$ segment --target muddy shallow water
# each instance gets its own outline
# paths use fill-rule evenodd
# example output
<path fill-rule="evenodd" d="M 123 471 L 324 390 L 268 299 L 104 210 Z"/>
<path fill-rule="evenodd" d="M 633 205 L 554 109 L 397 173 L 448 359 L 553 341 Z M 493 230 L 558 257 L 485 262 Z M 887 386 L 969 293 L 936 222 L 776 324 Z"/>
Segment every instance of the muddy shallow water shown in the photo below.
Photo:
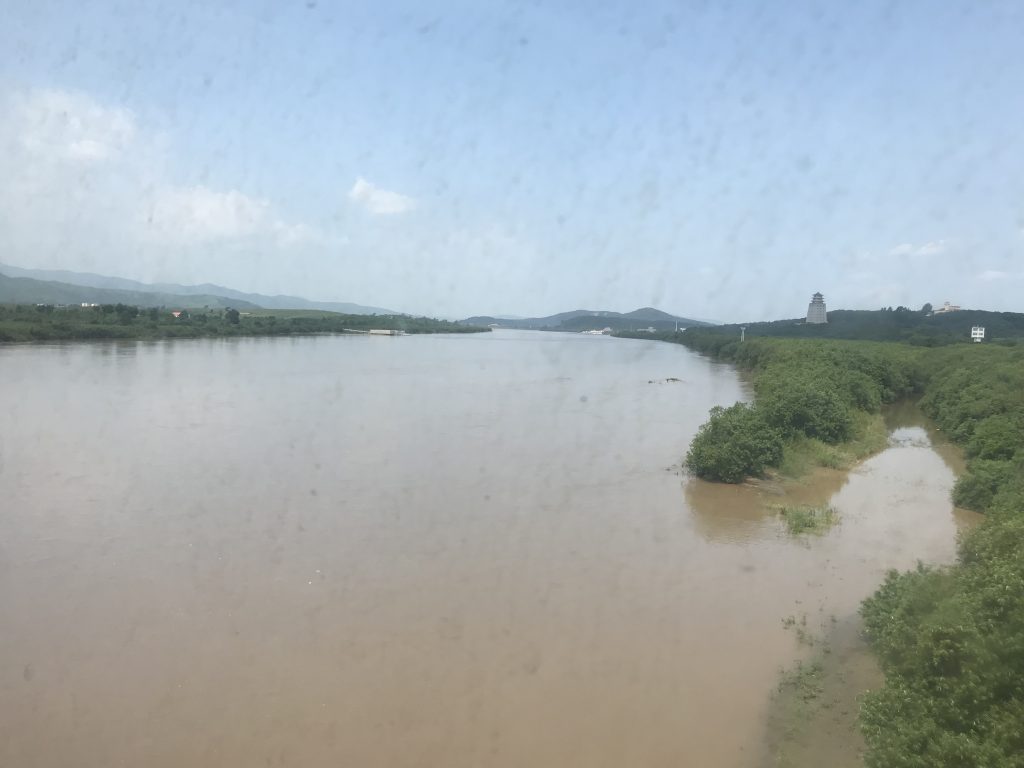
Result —
<path fill-rule="evenodd" d="M 889 568 L 952 559 L 958 527 L 969 521 L 949 504 L 956 452 L 937 451 L 912 414 L 893 414 L 894 445 L 849 473 L 819 472 L 796 492 L 810 503 L 832 499 L 841 524 L 814 542 L 790 537 L 765 506 L 764 491 L 690 481 L 673 469 L 709 408 L 748 396 L 736 372 L 673 345 L 585 336 L 502 332 L 471 337 L 319 338 L 0 348 L 0 616 L 0 765 L 23 766 L 329 766 L 753 766 L 763 757 L 765 716 L 779 670 L 801 652 L 783 618 L 806 614 L 810 623 L 851 614 Z"/>

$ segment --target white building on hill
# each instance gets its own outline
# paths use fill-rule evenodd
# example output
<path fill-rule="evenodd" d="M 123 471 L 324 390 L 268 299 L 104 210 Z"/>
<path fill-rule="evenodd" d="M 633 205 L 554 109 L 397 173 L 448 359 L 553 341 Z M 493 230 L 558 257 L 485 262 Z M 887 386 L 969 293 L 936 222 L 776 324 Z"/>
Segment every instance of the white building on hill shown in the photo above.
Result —
<path fill-rule="evenodd" d="M 808 324 L 823 324 L 827 323 L 827 316 L 826 307 L 822 293 L 815 292 L 812 297 L 812 300 L 808 307 L 806 322 Z"/>

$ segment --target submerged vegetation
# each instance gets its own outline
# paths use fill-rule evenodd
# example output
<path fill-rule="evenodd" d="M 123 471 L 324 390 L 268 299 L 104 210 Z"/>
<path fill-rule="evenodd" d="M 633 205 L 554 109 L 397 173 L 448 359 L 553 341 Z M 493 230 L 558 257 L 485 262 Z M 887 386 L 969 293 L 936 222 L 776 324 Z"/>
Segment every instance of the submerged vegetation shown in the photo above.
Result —
<path fill-rule="evenodd" d="M 805 505 L 782 506 L 777 509 L 790 534 L 796 535 L 807 534 L 821 534 L 829 530 L 838 520 L 838 511 L 830 505 L 817 506 Z"/>
<path fill-rule="evenodd" d="M 175 338 L 298 335 L 302 334 L 364 332 L 373 329 L 399 330 L 409 334 L 432 333 L 465 333 L 486 331 L 490 329 L 422 317 L 418 318 L 405 315 L 348 315 L 316 310 L 290 310 L 184 309 L 144 308 L 123 304 L 104 304 L 86 307 L 56 307 L 52 305 L 0 305 L 0 342 L 33 341 L 127 339 L 145 340 Z"/>
<path fill-rule="evenodd" d="M 967 468 L 954 487 L 954 502 L 988 516 L 960 542 L 957 564 L 946 568 L 920 566 L 909 573 L 891 572 L 880 589 L 861 606 L 865 630 L 885 674 L 885 685 L 865 697 L 859 717 L 867 746 L 865 761 L 870 768 L 930 768 L 940 766 L 1019 768 L 1024 765 L 1024 388 L 1024 346 L 958 344 L 929 348 L 907 344 L 754 338 L 744 342 L 711 329 L 674 334 L 672 339 L 754 371 L 755 404 L 714 410 L 692 444 L 688 461 L 693 472 L 709 479 L 739 482 L 741 473 L 759 474 L 768 466 L 784 466 L 795 453 L 817 454 L 826 465 L 859 443 L 864 450 L 877 442 L 866 428 L 881 405 L 903 397 L 918 397 L 920 406 L 967 455 Z M 814 516 L 790 511 L 786 523 L 802 529 Z M 800 671 L 797 683 L 813 697 L 815 675 Z M 782 440 L 781 460 L 776 458 L 779 435 Z"/>

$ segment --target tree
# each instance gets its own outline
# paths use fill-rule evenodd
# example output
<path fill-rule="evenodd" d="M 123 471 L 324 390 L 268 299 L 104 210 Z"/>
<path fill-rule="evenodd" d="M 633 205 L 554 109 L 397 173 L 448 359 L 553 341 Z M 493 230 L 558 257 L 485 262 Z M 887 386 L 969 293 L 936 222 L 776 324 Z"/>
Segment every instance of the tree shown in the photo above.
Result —
<path fill-rule="evenodd" d="M 922 307 L 920 311 L 922 315 L 928 315 L 932 313 L 933 307 L 931 303 L 925 303 Z"/>
<path fill-rule="evenodd" d="M 225 318 L 229 323 L 234 325 L 238 325 L 240 321 L 240 314 L 237 309 L 231 308 L 227 308 L 225 311 Z"/>
<path fill-rule="evenodd" d="M 742 403 L 738 403 L 728 408 L 717 407 L 712 409 L 709 421 L 702 425 L 692 443 L 686 458 L 687 465 L 697 476 L 709 480 L 740 484 L 747 476 L 761 475 L 768 466 L 778 464 L 782 459 L 783 444 L 781 434 L 766 422 L 759 411 L 753 407 Z"/>
<path fill-rule="evenodd" d="M 139 308 L 136 306 L 127 305 L 122 303 L 117 303 L 114 308 L 120 323 L 126 325 L 131 323 L 139 314 Z"/>

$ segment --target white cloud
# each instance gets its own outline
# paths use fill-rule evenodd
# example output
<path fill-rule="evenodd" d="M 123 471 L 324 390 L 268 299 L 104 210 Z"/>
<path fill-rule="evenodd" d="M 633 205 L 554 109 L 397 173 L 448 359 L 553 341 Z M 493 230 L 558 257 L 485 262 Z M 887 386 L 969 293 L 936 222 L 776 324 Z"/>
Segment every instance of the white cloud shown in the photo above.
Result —
<path fill-rule="evenodd" d="M 889 250 L 888 255 L 892 257 L 908 256 L 913 257 L 921 257 L 932 256 L 940 254 L 947 250 L 947 241 L 939 240 L 927 242 L 920 245 L 916 245 L 909 243 L 903 243 L 893 247 Z"/>
<path fill-rule="evenodd" d="M 218 191 L 202 185 L 188 187 L 180 186 L 166 186 L 155 193 L 153 203 L 146 216 L 146 225 L 149 233 L 165 241 L 195 243 L 236 239 L 271 238 L 283 245 L 296 244 L 313 238 L 313 233 L 306 225 L 288 223 L 277 214 L 269 201 L 248 196 L 236 190 Z"/>
<path fill-rule="evenodd" d="M 383 215 L 390 215 L 406 213 L 414 209 L 417 204 L 414 198 L 392 191 L 380 188 L 359 176 L 348 194 L 350 200 L 360 205 L 372 214 Z"/>
<path fill-rule="evenodd" d="M 97 270 L 143 279 L 169 278 L 166 267 L 216 274 L 219 266 L 227 271 L 243 257 L 248 265 L 262 258 L 269 262 L 307 252 L 311 245 L 334 246 L 318 228 L 290 219 L 270 201 L 234 188 L 200 184 L 184 184 L 165 169 L 174 165 L 160 132 L 143 124 L 131 110 L 101 103 L 84 93 L 49 89 L 0 94 L 0 253 L 17 265 Z"/>
<path fill-rule="evenodd" d="M 16 140 L 27 153 L 43 160 L 65 160 L 92 163 L 105 161 L 121 153 L 132 143 L 137 131 L 135 115 L 129 110 L 101 105 L 84 94 L 53 89 L 46 89 L 15 94 L 11 100 L 10 107 L 13 122 L 20 127 Z"/>

